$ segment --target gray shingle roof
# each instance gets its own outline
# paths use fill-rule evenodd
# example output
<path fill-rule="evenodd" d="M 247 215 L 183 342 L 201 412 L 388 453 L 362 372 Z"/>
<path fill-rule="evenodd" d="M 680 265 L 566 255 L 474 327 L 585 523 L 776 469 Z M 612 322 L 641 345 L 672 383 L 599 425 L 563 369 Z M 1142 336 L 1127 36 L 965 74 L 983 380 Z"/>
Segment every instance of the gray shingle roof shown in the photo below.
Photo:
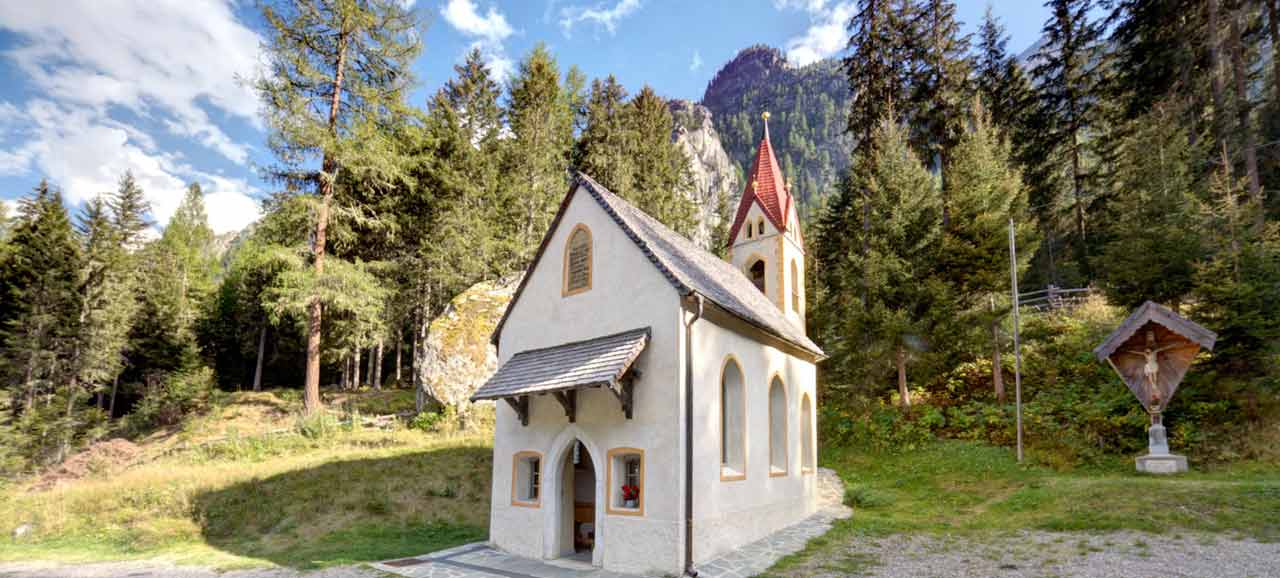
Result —
<path fill-rule="evenodd" d="M 1217 338 L 1216 333 L 1178 314 L 1169 308 L 1151 301 L 1147 301 L 1137 309 L 1093 351 L 1099 360 L 1106 360 L 1123 344 L 1148 322 L 1154 322 L 1190 340 L 1207 350 L 1212 350 Z"/>
<path fill-rule="evenodd" d="M 698 246 L 608 190 L 585 174 L 578 173 L 574 183 L 581 184 L 667 278 L 682 295 L 699 294 L 739 318 L 781 339 L 818 356 L 824 356 L 822 350 L 799 329 L 735 267 Z"/>
<path fill-rule="evenodd" d="M 584 387 L 601 386 L 615 387 L 649 342 L 650 329 L 646 327 L 607 336 L 545 348 L 522 351 L 513 356 L 472 396 L 472 400 L 498 399 L 517 395 L 542 394 Z"/>

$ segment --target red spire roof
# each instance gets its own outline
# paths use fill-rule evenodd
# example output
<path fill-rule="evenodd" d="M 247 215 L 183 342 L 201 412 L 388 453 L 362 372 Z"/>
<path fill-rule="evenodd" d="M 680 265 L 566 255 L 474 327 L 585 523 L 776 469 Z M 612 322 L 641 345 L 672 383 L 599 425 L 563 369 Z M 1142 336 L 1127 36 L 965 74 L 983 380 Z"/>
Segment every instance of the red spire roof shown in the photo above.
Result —
<path fill-rule="evenodd" d="M 758 202 L 765 215 L 779 231 L 785 233 L 788 229 L 787 217 L 792 209 L 793 198 L 788 190 L 770 143 L 767 120 L 769 116 L 765 113 L 765 134 L 760 144 L 733 223 L 729 232 L 729 243 L 731 247 L 738 235 L 753 202 Z"/>

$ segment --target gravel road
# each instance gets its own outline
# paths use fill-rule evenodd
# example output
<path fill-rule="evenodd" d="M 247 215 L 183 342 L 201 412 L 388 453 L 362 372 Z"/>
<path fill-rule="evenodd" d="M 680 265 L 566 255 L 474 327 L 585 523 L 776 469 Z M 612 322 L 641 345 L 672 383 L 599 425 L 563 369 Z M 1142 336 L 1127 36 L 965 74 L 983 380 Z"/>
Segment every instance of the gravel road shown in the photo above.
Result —
<path fill-rule="evenodd" d="M 980 538 L 925 535 L 897 535 L 881 538 L 858 537 L 843 547 L 832 548 L 789 571 L 787 575 L 815 577 L 860 576 L 887 578 L 983 578 L 987 577 L 1038 578 L 1051 576 L 1093 578 L 1193 577 L 1197 578 L 1280 577 L 1280 544 L 1233 539 L 1218 535 L 1182 534 L 1155 535 L 1131 532 L 1096 534 L 1023 532 L 1015 534 Z"/>

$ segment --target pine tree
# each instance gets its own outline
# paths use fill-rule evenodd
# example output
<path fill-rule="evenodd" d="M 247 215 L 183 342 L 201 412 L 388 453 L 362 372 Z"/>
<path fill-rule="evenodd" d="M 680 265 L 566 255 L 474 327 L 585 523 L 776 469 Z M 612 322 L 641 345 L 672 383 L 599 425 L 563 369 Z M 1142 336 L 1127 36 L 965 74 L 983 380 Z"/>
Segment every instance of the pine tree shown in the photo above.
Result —
<path fill-rule="evenodd" d="M 966 110 L 969 105 L 972 90 L 970 83 L 972 64 L 968 55 L 969 37 L 961 34 L 955 16 L 955 4 L 947 0 L 925 0 L 919 8 L 919 19 L 922 29 L 915 37 L 916 45 L 911 47 L 915 63 L 911 99 L 915 146 L 927 163 L 943 175 L 943 223 L 949 222 L 949 192 L 945 182 L 947 165 L 952 151 L 965 129 Z"/>
<path fill-rule="evenodd" d="M 73 352 L 80 306 L 78 292 L 82 258 L 61 194 L 42 181 L 32 194 L 19 201 L 18 219 L 11 238 L 11 252 L 2 272 L 5 308 L 0 333 L 4 349 L 4 365 L 16 390 L 11 397 L 23 400 L 21 411 L 30 413 L 39 394 L 45 392 L 52 394 L 55 386 L 66 383 L 70 375 L 69 361 Z"/>
<path fill-rule="evenodd" d="M 1155 104 L 1148 113 L 1130 123 L 1129 135 L 1121 144 L 1113 186 L 1117 189 L 1115 199 L 1109 206 L 1100 233 L 1106 240 L 1097 259 L 1099 280 L 1111 303 L 1133 309 L 1148 300 L 1176 306 L 1192 290 L 1195 265 L 1203 256 L 1197 225 L 1198 182 L 1196 164 L 1203 155 L 1189 143 L 1187 132 L 1180 122 L 1186 116 L 1174 100 Z"/>
<path fill-rule="evenodd" d="M 1034 179 L 1040 193 L 1035 200 L 1034 205 L 1064 205 L 1070 207 L 1073 236 L 1074 261 L 1086 278 L 1090 277 L 1088 219 L 1090 197 L 1095 193 L 1095 181 L 1089 161 L 1089 129 L 1096 124 L 1096 108 L 1100 98 L 1099 43 L 1101 27 L 1089 17 L 1095 0 L 1048 0 L 1051 15 L 1044 28 L 1045 43 L 1037 57 L 1033 73 L 1040 88 L 1040 119 L 1044 124 L 1039 136 L 1043 143 L 1038 151 L 1048 166 L 1038 176 L 1065 175 L 1066 182 L 1062 183 L 1056 178 L 1048 180 Z M 1043 220 L 1046 227 L 1056 228 L 1055 215 L 1049 214 Z"/>
<path fill-rule="evenodd" d="M 1014 56 L 1008 54 L 1006 48 L 1009 36 L 988 5 L 978 32 L 977 53 L 975 59 L 975 82 L 977 91 L 993 122 L 1003 137 L 1019 145 L 1026 140 L 1027 109 L 1033 105 L 1034 94 L 1025 71 Z"/>
<path fill-rule="evenodd" d="M 902 108 L 905 103 L 910 79 L 908 47 L 915 32 L 912 28 L 913 0 L 859 0 L 858 9 L 848 26 L 850 32 L 849 53 L 844 62 L 853 99 L 849 110 L 847 132 L 853 135 L 861 147 L 874 146 L 874 134 L 879 126 L 886 107 Z"/>
<path fill-rule="evenodd" d="M 503 173 L 509 181 L 507 206 L 510 213 L 504 220 L 515 228 L 512 235 L 517 249 L 517 262 L 524 263 L 531 257 L 541 235 L 548 227 L 559 200 L 563 196 L 568 185 L 568 167 L 573 153 L 575 112 L 582 95 L 567 81 L 562 87 L 557 62 L 541 42 L 522 61 L 510 85 L 507 111 L 512 137 L 505 150 Z"/>
<path fill-rule="evenodd" d="M 941 204 L 936 182 L 909 147 L 904 130 L 887 114 L 874 136 L 876 142 L 857 157 L 849 186 L 863 193 L 871 215 L 870 229 L 821 229 L 820 236 L 845 235 L 852 237 L 850 247 L 867 247 L 824 258 L 821 263 L 834 276 L 863 281 L 864 286 L 826 288 L 822 308 L 842 313 L 827 318 L 820 334 L 833 361 L 832 380 L 865 381 L 872 391 L 882 375 L 880 368 L 896 365 L 900 402 L 910 405 L 906 371 L 907 358 L 910 352 L 929 342 L 945 297 L 945 285 L 932 274 L 937 263 L 941 232 Z"/>
<path fill-rule="evenodd" d="M 577 169 L 587 174 L 613 192 L 625 196 L 634 188 L 633 179 L 636 173 L 632 159 L 627 154 L 633 150 L 634 136 L 627 118 L 626 91 L 611 74 L 605 81 L 593 80 L 586 107 L 585 118 L 586 124 L 577 145 L 576 163 Z"/>
<path fill-rule="evenodd" d="M 281 0 L 264 5 L 263 15 L 270 28 L 266 48 L 271 70 L 254 84 L 262 99 L 270 134 L 268 142 L 283 166 L 276 173 L 296 190 L 314 186 L 316 205 L 311 260 L 317 278 L 324 274 L 328 224 L 339 170 L 357 173 L 363 178 L 380 185 L 399 181 L 405 177 L 393 139 L 380 129 L 397 124 L 404 115 L 404 96 L 413 84 L 410 66 L 422 47 L 416 21 L 402 2 L 391 0 L 370 0 L 360 3 L 328 0 L 300 7 Z M 310 299 L 304 392 L 305 411 L 312 415 L 322 407 L 319 395 L 322 306 L 319 296 Z M 319 159 L 319 171 L 310 165 Z"/>
<path fill-rule="evenodd" d="M 633 175 L 630 179 L 633 189 L 619 193 L 650 215 L 677 231 L 688 236 L 696 228 L 697 208 L 685 192 L 692 189 L 692 178 L 689 159 L 672 140 L 673 122 L 667 102 L 646 85 L 625 107 L 625 128 L 631 136 L 631 149 L 627 152 L 632 164 Z"/>

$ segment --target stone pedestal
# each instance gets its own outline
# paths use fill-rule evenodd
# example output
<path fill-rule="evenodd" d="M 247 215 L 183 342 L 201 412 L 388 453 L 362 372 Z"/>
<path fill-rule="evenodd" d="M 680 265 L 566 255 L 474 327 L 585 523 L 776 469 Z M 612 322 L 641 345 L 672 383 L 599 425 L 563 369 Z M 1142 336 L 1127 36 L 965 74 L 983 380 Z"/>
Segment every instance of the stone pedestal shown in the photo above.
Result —
<path fill-rule="evenodd" d="M 1187 462 L 1184 456 L 1169 453 L 1165 427 L 1159 423 L 1155 423 L 1149 429 L 1149 451 L 1147 455 L 1137 457 L 1135 461 L 1137 471 L 1146 473 L 1159 474 L 1172 474 L 1188 471 Z"/>

